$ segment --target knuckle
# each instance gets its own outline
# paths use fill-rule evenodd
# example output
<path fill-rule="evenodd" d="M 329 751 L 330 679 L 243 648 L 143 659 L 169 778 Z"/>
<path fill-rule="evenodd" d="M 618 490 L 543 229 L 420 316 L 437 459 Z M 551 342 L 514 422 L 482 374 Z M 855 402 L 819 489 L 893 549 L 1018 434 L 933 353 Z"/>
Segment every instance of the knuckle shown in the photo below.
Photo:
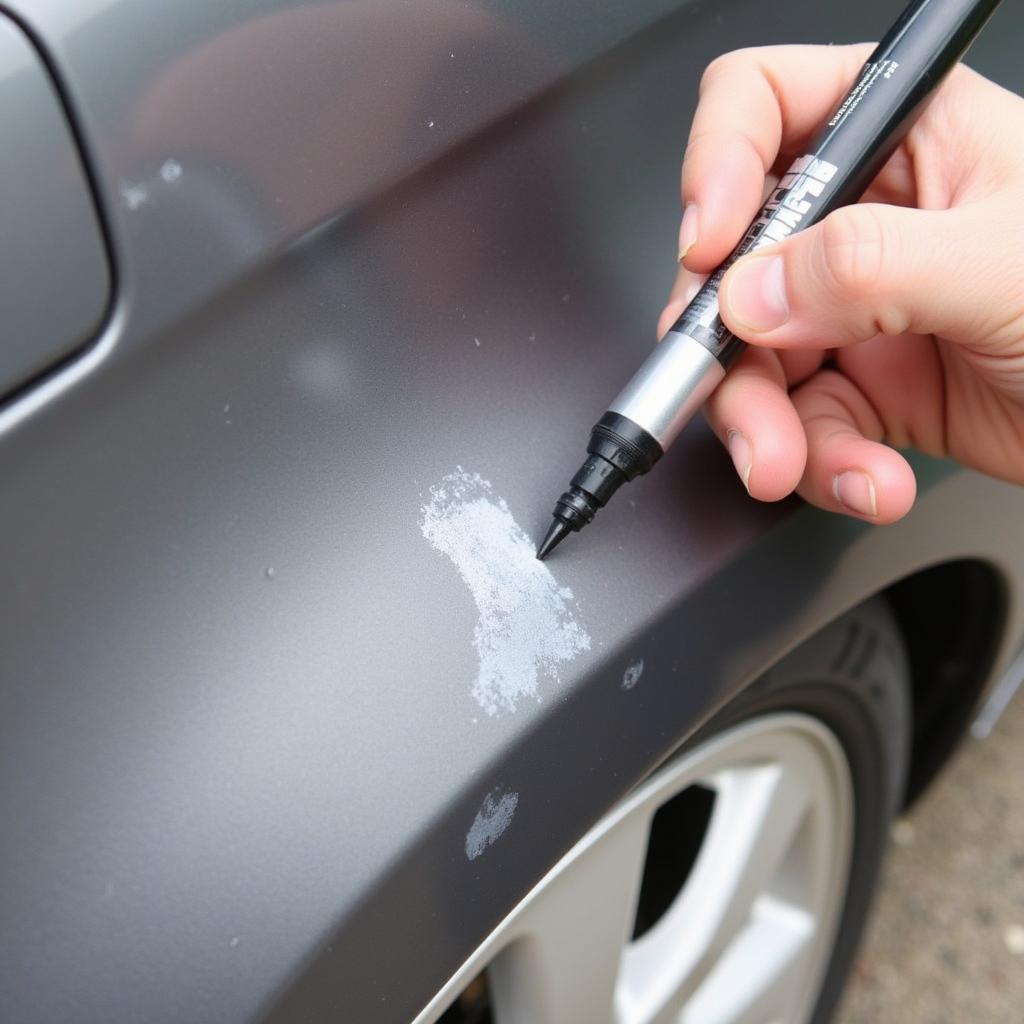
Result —
<path fill-rule="evenodd" d="M 703 95 L 706 89 L 722 77 L 727 77 L 748 59 L 748 50 L 739 49 L 722 54 L 712 60 L 706 67 L 701 77 L 698 94 Z"/>
<path fill-rule="evenodd" d="M 823 267 L 827 279 L 840 295 L 854 299 L 862 299 L 875 295 L 885 278 L 886 270 L 892 259 L 893 238 L 887 234 L 877 213 L 869 206 L 853 206 L 835 212 L 823 220 L 821 248 Z"/>
<path fill-rule="evenodd" d="M 705 68 L 701 75 L 698 90 L 698 95 L 703 96 L 708 88 L 722 72 L 722 67 L 730 54 L 724 54 L 713 59 Z"/>

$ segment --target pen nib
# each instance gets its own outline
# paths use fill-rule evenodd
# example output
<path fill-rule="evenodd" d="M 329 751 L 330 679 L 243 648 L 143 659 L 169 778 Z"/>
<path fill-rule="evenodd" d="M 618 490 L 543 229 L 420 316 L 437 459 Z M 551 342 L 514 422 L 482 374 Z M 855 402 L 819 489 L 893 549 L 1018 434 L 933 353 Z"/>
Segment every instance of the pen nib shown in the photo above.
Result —
<path fill-rule="evenodd" d="M 537 550 L 536 557 L 542 561 L 572 530 L 561 518 L 555 517 L 544 538 Z"/>

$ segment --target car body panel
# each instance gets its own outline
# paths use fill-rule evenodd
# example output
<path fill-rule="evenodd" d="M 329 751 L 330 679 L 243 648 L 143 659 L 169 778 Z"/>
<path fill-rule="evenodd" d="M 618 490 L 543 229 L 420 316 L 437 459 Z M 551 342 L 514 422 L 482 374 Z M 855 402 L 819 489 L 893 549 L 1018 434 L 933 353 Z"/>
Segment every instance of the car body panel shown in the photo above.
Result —
<path fill-rule="evenodd" d="M 475 605 L 454 567 L 424 540 L 418 524 L 429 490 L 459 465 L 488 479 L 523 529 L 538 536 L 597 415 L 654 341 L 654 321 L 675 269 L 679 157 L 701 67 L 718 51 L 761 40 L 851 40 L 892 20 L 887 3 L 840 10 L 792 3 L 767 27 L 756 3 L 674 6 L 564 4 L 441 4 L 426 17 L 408 4 L 228 4 L 186 12 L 176 3 L 38 1 L 20 12 L 50 55 L 82 130 L 111 228 L 120 288 L 113 317 L 88 360 L 7 411 L 0 455 L 5 606 L 0 631 L 0 816 L 10 824 L 1 851 L 0 1018 L 13 1021 L 411 1019 L 491 928 L 596 818 L 746 682 L 842 610 L 919 567 L 962 556 L 992 562 L 1006 583 L 1007 626 L 995 668 L 1009 660 L 1022 634 L 1020 537 L 1024 491 L 919 457 L 920 502 L 905 522 L 879 531 L 802 507 L 751 503 L 707 428 L 694 423 L 652 475 L 636 483 L 549 562 L 558 584 L 570 586 L 593 645 L 513 712 L 489 717 L 473 699 Z M 316 79 L 348 120 L 324 125 L 331 104 L 319 92 L 266 121 L 261 137 L 224 155 L 216 138 L 180 139 L 205 53 L 228 33 L 311 11 L 318 35 L 325 11 L 374 23 L 350 53 L 385 53 L 394 24 L 404 42 L 349 80 Z M 518 794 L 509 827 L 479 857 L 467 857 L 466 834 L 494 790 Z M 303 71 L 300 42 L 280 69 L 257 47 L 254 91 L 261 105 Z M 476 104 L 455 117 L 458 93 L 422 91 L 459 65 L 469 23 L 479 49 L 466 82 Z M 377 120 L 389 139 L 381 153 L 343 167 L 344 141 Z M 279 164 L 296 131 L 285 122 L 309 109 L 310 150 Z M 989 70 L 1020 76 L 993 24 Z M 430 61 L 378 109 L 380 85 L 422 59 Z M 638 657 L 644 674 L 631 690 L 620 681 Z"/>

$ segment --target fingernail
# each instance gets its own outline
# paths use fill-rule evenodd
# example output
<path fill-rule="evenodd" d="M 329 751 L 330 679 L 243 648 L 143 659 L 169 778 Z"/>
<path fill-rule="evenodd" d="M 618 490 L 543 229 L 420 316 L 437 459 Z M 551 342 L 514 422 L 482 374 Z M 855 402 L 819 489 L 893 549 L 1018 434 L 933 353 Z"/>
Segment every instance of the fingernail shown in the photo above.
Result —
<path fill-rule="evenodd" d="M 867 473 L 857 470 L 848 470 L 836 475 L 833 480 L 833 493 L 836 499 L 844 508 L 863 516 L 874 517 L 878 516 L 875 486 L 873 480 Z"/>
<path fill-rule="evenodd" d="M 741 261 L 734 270 L 728 285 L 726 299 L 729 310 L 736 321 L 754 331 L 768 331 L 777 328 L 786 322 L 790 313 L 786 293 L 783 256 L 763 256 Z"/>
<path fill-rule="evenodd" d="M 699 209 L 696 203 L 686 203 L 680 229 L 679 240 L 678 261 L 682 262 L 686 255 L 697 241 L 699 226 Z"/>
<path fill-rule="evenodd" d="M 736 469 L 742 480 L 749 493 L 749 480 L 752 468 L 752 448 L 747 438 L 738 430 L 732 429 L 727 432 L 727 447 Z"/>

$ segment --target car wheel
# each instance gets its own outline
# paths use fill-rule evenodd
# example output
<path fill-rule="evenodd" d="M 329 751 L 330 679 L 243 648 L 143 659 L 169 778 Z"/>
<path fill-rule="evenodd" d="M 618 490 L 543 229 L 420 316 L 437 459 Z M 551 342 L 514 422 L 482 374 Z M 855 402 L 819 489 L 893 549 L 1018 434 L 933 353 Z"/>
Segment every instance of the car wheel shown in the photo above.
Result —
<path fill-rule="evenodd" d="M 723 710 L 581 839 L 516 907 L 417 1020 L 453 1024 L 573 1024 L 671 1022 L 691 1024 L 799 1024 L 828 1021 L 850 967 L 886 844 L 889 824 L 902 797 L 909 747 L 909 674 L 898 627 L 884 602 L 877 598 L 848 613 L 791 653 Z"/>

